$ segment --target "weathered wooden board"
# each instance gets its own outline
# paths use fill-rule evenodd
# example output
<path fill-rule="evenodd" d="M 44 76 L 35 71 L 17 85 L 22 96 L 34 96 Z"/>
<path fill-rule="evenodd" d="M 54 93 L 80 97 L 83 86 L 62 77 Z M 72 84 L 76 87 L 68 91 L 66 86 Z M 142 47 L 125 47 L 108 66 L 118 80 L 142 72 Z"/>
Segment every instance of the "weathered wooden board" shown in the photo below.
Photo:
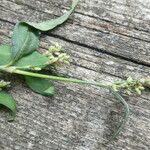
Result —
<path fill-rule="evenodd" d="M 128 97 L 124 95 L 130 106 L 131 110 L 130 118 L 125 128 L 118 137 L 117 140 L 107 146 L 103 144 L 115 128 L 122 112 L 121 105 L 117 103 L 107 90 L 101 89 L 94 87 L 64 84 L 59 82 L 55 83 L 57 90 L 56 95 L 51 98 L 42 96 L 34 93 L 24 84 L 23 79 L 24 78 L 12 77 L 12 87 L 10 91 L 17 101 L 18 106 L 18 110 L 16 122 L 10 124 L 6 120 L 6 112 L 0 110 L 0 149 L 12 150 L 37 149 L 45 150 L 49 149 L 56 150 L 97 150 L 101 149 L 122 150 L 150 150 L 150 92 L 146 91 L 141 97 L 133 96 Z M 74 15 L 68 20 L 66 24 L 47 34 L 42 36 L 42 40 L 40 50 L 45 50 L 50 46 L 52 42 L 59 42 L 64 48 L 67 53 L 71 55 L 71 64 L 57 71 L 58 74 L 83 79 L 89 79 L 99 81 L 106 81 L 110 82 L 113 80 L 124 79 L 131 75 L 132 77 L 139 78 L 150 75 L 150 1 L 148 0 L 95 0 L 82 0 L 79 5 Z M 32 0 L 28 1 L 22 0 L 0 0 L 0 43 L 10 43 L 10 39 L 14 25 L 19 20 L 30 20 L 35 21 L 44 20 L 61 15 L 70 4 L 71 0 L 38 0 L 36 1 Z"/>

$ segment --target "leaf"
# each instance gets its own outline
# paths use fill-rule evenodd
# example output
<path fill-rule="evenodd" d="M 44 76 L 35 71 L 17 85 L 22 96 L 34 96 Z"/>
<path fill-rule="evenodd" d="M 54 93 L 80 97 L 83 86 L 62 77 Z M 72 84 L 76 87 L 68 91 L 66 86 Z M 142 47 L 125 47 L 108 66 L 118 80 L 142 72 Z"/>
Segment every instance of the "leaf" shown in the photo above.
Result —
<path fill-rule="evenodd" d="M 45 21 L 40 23 L 28 22 L 23 22 L 26 23 L 31 26 L 41 31 L 47 31 L 52 29 L 61 24 L 65 22 L 73 12 L 79 1 L 80 0 L 73 0 L 70 10 L 68 11 L 63 15 L 62 16 L 55 19 Z"/>
<path fill-rule="evenodd" d="M 22 68 L 21 67 L 26 69 L 27 68 L 28 70 L 29 66 L 33 68 L 34 67 L 38 67 L 43 68 L 47 66 L 48 64 L 49 59 L 38 52 L 36 51 L 35 51 L 30 54 L 26 56 L 25 56 L 17 61 L 14 65 L 14 66 L 18 67 Z"/>
<path fill-rule="evenodd" d="M 109 140 L 109 142 L 112 141 L 115 137 L 116 139 L 117 134 L 118 135 L 125 125 L 128 119 L 129 115 L 129 107 L 124 98 L 117 92 L 112 88 L 111 89 L 112 93 L 117 100 L 118 100 L 123 104 L 124 108 L 125 111 L 123 117 L 122 115 L 122 119 L 118 127 L 118 128 L 115 132 L 111 137 Z"/>
<path fill-rule="evenodd" d="M 51 82 L 46 79 L 39 78 L 33 77 L 25 76 L 25 80 L 27 84 L 34 92 L 47 96 L 52 96 L 54 93 L 54 87 L 52 83 L 53 82 Z"/>
<path fill-rule="evenodd" d="M 0 45 L 0 65 L 5 65 L 9 63 L 11 58 L 10 48 L 12 48 L 10 46 L 6 45 Z"/>
<path fill-rule="evenodd" d="M 12 57 L 11 64 L 12 64 L 22 57 L 28 54 L 29 54 L 38 48 L 39 42 L 39 31 L 47 31 L 52 29 L 66 21 L 71 14 L 74 10 L 76 6 L 77 5 L 79 0 L 74 0 L 72 4 L 71 9 L 62 16 L 52 20 L 50 20 L 43 22 L 39 23 L 29 22 L 20 22 L 16 24 L 13 34 L 12 41 L 12 46 L 11 53 Z"/>
<path fill-rule="evenodd" d="M 2 105 L 9 109 L 12 113 L 11 112 L 12 116 L 9 120 L 10 121 L 14 120 L 15 119 L 16 111 L 16 103 L 13 97 L 5 92 L 1 91 L 0 94 L 0 105 Z"/>
<path fill-rule="evenodd" d="M 22 22 L 18 23 L 17 23 L 14 30 L 12 38 L 12 45 L 13 43 L 11 50 L 12 63 L 13 63 L 22 57 L 28 54 L 29 54 L 38 48 L 39 42 L 39 32 L 33 28 L 31 27 L 30 27 L 24 23 L 20 23 Z"/>

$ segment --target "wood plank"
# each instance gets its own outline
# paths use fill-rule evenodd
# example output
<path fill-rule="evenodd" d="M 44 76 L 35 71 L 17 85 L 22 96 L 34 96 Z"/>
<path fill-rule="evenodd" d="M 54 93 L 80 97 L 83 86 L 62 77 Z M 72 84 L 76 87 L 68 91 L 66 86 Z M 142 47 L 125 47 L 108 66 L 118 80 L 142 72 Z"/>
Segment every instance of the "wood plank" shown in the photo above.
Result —
<path fill-rule="evenodd" d="M 51 33 L 67 40 L 93 48 L 111 55 L 114 55 L 129 60 L 149 66 L 150 64 L 149 59 L 150 61 L 150 44 L 148 38 L 149 40 L 149 32 L 139 31 L 138 29 L 135 33 L 135 28 L 133 31 L 128 27 L 129 28 L 121 27 L 117 27 L 120 25 L 116 24 L 112 24 L 105 21 L 97 20 L 97 18 L 91 18 L 91 17 L 80 14 L 76 13 L 78 14 L 75 14 L 74 24 L 68 22 L 63 28 L 61 28 Z M 38 3 L 36 6 L 36 4 L 31 7 L 27 5 L 18 5 L 9 1 L 4 1 L 5 3 L 1 5 L 3 6 L 2 10 L 2 14 L 1 18 L 3 19 L 14 23 L 18 20 L 34 20 L 36 19 L 33 14 L 31 17 L 30 13 L 35 14 L 41 18 L 45 19 L 49 19 L 50 16 L 49 13 L 45 12 L 51 5 L 43 11 L 42 10 L 38 10 Z M 14 9 L 10 11 L 9 5 L 10 6 Z M 55 15 L 58 15 L 59 13 L 54 11 Z M 15 10 L 16 6 L 17 8 L 17 13 Z M 72 34 L 69 33 L 71 32 Z M 140 36 L 143 35 L 142 37 Z"/>
<path fill-rule="evenodd" d="M 129 149 L 146 150 L 150 149 L 149 141 L 150 141 L 150 94 L 147 90 L 140 98 L 134 95 L 130 97 L 124 95 L 130 106 L 131 110 L 129 121 L 124 129 L 116 141 L 106 146 L 102 144 L 116 127 L 116 123 L 120 119 L 121 111 L 121 105 L 117 103 L 107 90 L 101 89 L 95 87 L 63 84 L 65 83 L 55 83 L 57 90 L 56 95 L 52 98 L 44 97 L 34 93 L 25 86 L 22 78 L 12 77 L 12 88 L 10 91 L 16 99 L 18 104 L 18 110 L 16 123 L 7 123 L 5 118 L 6 116 L 6 111 L 1 111 L 0 116 L 1 130 L 0 139 L 0 149 L 38 149 L 45 150 L 54 149 L 73 150 L 87 150 L 110 149 L 114 150 Z M 102 20 L 96 21 L 97 19 L 92 16 L 85 16 L 89 10 L 84 8 L 90 7 L 92 15 L 96 13 L 94 7 L 100 7 L 95 5 L 96 1 L 89 1 L 87 0 L 82 2 L 74 16 L 73 20 L 69 20 L 65 25 L 54 31 L 52 33 L 42 37 L 40 51 L 46 50 L 52 42 L 59 42 L 64 48 L 67 53 L 71 55 L 71 65 L 57 71 L 58 74 L 83 79 L 88 79 L 99 81 L 103 80 L 108 81 L 123 79 L 131 75 L 136 78 L 150 75 L 150 70 L 148 66 L 149 62 L 149 33 L 142 29 L 130 29 L 129 26 L 113 24 Z M 32 5 L 28 1 L 20 1 L 20 4 L 16 4 L 6 0 L 2 0 L 3 3 L 0 4 L 0 43 L 10 43 L 10 39 L 14 25 L 17 20 L 28 19 L 33 19 L 37 20 L 42 19 L 47 19 L 50 17 L 50 13 L 43 9 L 48 7 L 52 11 L 51 17 L 56 16 L 61 14 L 59 7 L 60 4 L 65 5 L 64 1 L 53 1 L 49 2 L 45 0 L 39 1 L 34 1 L 32 8 L 38 6 L 34 11 L 24 4 Z M 139 43 L 134 53 L 141 52 L 140 58 L 135 58 L 136 56 L 131 56 L 131 61 L 125 60 L 131 55 L 131 51 L 136 47 L 131 47 L 131 42 L 135 43 Z M 119 38 L 118 48 L 116 51 L 111 42 L 112 38 Z M 128 46 L 127 55 L 121 48 L 122 46 L 120 41 L 126 41 L 125 46 Z M 102 40 L 104 37 L 110 39 L 105 48 L 105 44 Z M 123 0 L 120 2 L 116 0 L 111 3 L 116 2 L 116 6 L 118 3 L 127 4 Z M 90 20 L 95 21 L 96 25 L 92 23 L 85 24 Z M 109 28 L 102 27 L 107 24 L 111 27 Z M 97 39 L 97 34 L 103 36 L 105 36 Z M 97 4 L 106 3 L 100 0 Z M 85 14 L 83 15 L 78 12 L 82 10 Z M 121 35 L 123 29 L 128 31 L 122 34 Z M 95 43 L 89 40 L 95 38 Z M 144 6 L 147 10 L 148 5 Z M 104 46 L 104 50 L 100 48 Z M 115 31 L 119 28 L 120 31 Z M 91 35 L 91 37 L 85 37 Z M 34 12 L 35 14 L 31 16 Z M 110 51 L 112 46 L 112 51 Z M 147 54 L 145 53 L 147 49 Z"/>

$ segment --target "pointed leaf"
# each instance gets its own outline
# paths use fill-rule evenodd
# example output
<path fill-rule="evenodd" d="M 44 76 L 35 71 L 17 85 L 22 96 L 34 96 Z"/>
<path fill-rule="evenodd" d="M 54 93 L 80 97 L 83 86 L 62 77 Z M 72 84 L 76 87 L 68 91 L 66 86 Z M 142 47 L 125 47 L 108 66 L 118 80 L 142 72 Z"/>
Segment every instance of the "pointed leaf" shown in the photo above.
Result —
<path fill-rule="evenodd" d="M 11 47 L 7 45 L 0 45 L 0 65 L 5 65 L 9 63 L 11 58 L 11 54 L 10 51 Z"/>
<path fill-rule="evenodd" d="M 41 31 L 47 31 L 52 29 L 66 21 L 72 13 L 77 5 L 79 1 L 80 0 L 73 0 L 70 10 L 68 11 L 63 15 L 62 16 L 55 19 L 50 20 L 39 23 L 30 22 L 26 22 L 27 24 Z"/>
<path fill-rule="evenodd" d="M 43 68 L 47 66 L 48 64 L 49 59 L 38 52 L 36 51 L 34 51 L 34 52 L 26 56 L 25 56 L 17 61 L 14 65 L 14 66 L 19 67 L 25 68 L 29 68 L 29 66 L 33 68 L 34 67 L 38 67 Z"/>
<path fill-rule="evenodd" d="M 119 125 L 117 130 L 115 132 L 111 137 L 109 140 L 109 142 L 113 140 L 115 137 L 116 139 L 117 134 L 118 135 L 125 125 L 128 119 L 129 115 L 129 107 L 124 98 L 117 92 L 112 88 L 111 89 L 112 93 L 117 100 L 123 104 L 124 108 L 125 111 L 123 117 L 122 115 L 122 119 Z"/>
<path fill-rule="evenodd" d="M 5 92 L 1 91 L 0 94 L 0 105 L 2 105 L 9 109 L 12 113 L 11 112 L 12 116 L 10 120 L 9 118 L 10 121 L 13 120 L 14 120 L 16 113 L 16 103 L 13 97 Z"/>
<path fill-rule="evenodd" d="M 11 63 L 12 64 L 20 58 L 32 52 L 38 48 L 39 40 L 39 31 L 47 31 L 52 29 L 66 21 L 71 14 L 74 10 L 76 6 L 77 5 L 79 0 L 74 0 L 72 4 L 71 9 L 62 16 L 52 20 L 50 20 L 43 22 L 39 23 L 29 22 L 20 22 L 17 24 L 16 25 L 13 33 L 12 42 L 13 45 L 11 49 L 12 60 Z"/>
<path fill-rule="evenodd" d="M 38 48 L 39 42 L 39 32 L 31 27 L 30 27 L 24 23 L 19 22 L 21 23 L 16 24 L 13 34 L 12 41 L 13 47 L 12 45 L 11 52 L 12 58 L 12 62 L 14 62 L 20 58 L 32 52 Z"/>
<path fill-rule="evenodd" d="M 49 81 L 45 79 L 32 77 L 26 76 L 25 75 L 25 80 L 28 86 L 35 92 L 43 95 L 50 96 L 54 94 L 54 87 L 52 83 L 52 82 Z"/>

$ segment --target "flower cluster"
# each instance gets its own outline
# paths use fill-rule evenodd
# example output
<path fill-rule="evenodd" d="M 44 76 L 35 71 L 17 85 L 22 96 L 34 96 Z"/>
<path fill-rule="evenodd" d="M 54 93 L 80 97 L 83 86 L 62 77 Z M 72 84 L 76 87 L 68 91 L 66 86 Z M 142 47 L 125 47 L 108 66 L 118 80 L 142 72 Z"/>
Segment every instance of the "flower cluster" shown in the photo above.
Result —
<path fill-rule="evenodd" d="M 124 89 L 128 95 L 130 95 L 135 92 L 137 95 L 141 95 L 141 92 L 145 89 L 142 82 L 138 80 L 135 80 L 130 77 L 128 78 L 126 78 L 128 79 L 124 81 L 120 81 L 113 83 L 112 88 L 116 91 L 120 91 L 118 90 Z"/>
<path fill-rule="evenodd" d="M 70 56 L 63 52 L 62 47 L 62 46 L 57 43 L 56 43 L 52 46 L 50 46 L 48 50 L 44 55 L 49 58 L 49 62 L 48 63 L 49 65 L 53 65 L 54 67 L 61 66 L 63 64 L 69 64 L 69 60 Z"/>
<path fill-rule="evenodd" d="M 7 82 L 3 80 L 1 80 L 0 83 L 0 91 L 3 89 L 1 88 L 8 87 L 10 86 L 10 82 Z"/>

